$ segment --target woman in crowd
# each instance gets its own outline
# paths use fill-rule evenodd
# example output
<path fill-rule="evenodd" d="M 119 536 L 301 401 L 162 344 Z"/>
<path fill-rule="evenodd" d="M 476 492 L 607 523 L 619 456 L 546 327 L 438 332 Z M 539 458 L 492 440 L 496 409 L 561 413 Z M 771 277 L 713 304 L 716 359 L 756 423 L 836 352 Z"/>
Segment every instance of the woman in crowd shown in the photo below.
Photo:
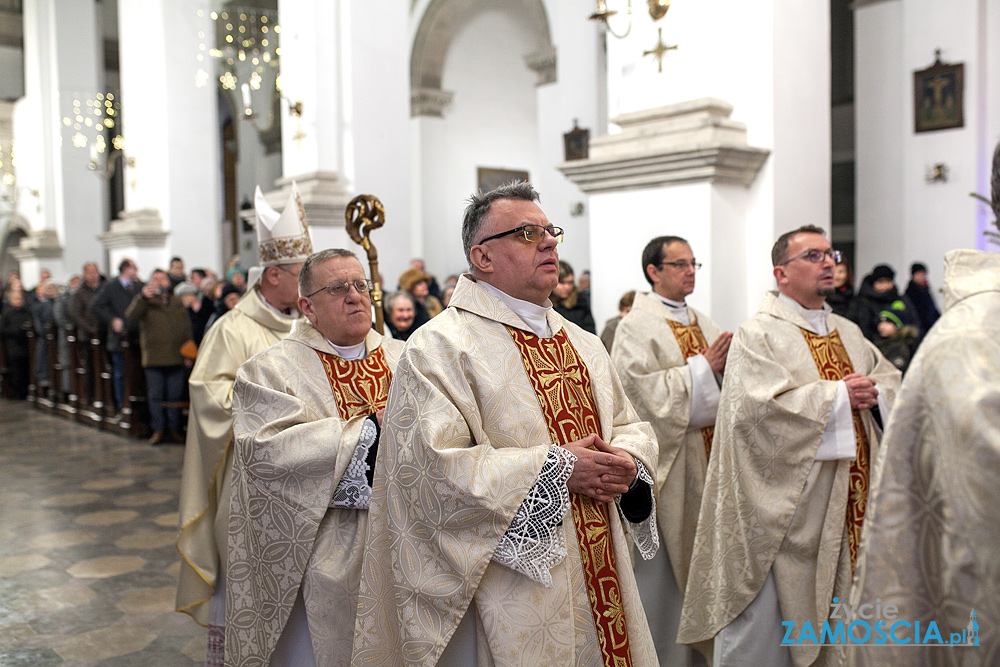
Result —
<path fill-rule="evenodd" d="M 556 311 L 568 320 L 576 324 L 588 332 L 596 334 L 596 326 L 591 312 L 588 298 L 579 292 L 575 284 L 573 268 L 566 261 L 560 261 L 559 282 L 555 289 L 551 294 L 550 299 Z"/>

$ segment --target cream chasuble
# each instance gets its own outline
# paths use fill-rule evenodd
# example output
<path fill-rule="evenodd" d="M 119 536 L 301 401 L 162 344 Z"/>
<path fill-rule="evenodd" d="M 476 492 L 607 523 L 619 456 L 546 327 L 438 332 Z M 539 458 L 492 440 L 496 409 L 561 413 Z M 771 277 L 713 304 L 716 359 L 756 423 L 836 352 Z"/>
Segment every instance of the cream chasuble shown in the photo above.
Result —
<path fill-rule="evenodd" d="M 611 356 L 626 393 L 640 417 L 650 423 L 658 441 L 659 453 L 657 468 L 657 523 L 669 556 L 680 591 L 684 590 L 697 521 L 708 458 L 706 445 L 711 443 L 711 427 L 691 426 L 690 419 L 692 408 L 692 373 L 686 361 L 720 336 L 720 329 L 704 314 L 688 307 L 692 324 L 685 327 L 657 297 L 647 294 L 637 294 L 632 309 L 619 323 Z"/>
<path fill-rule="evenodd" d="M 353 459 L 369 415 L 383 408 L 402 344 L 371 331 L 366 338 L 368 356 L 356 361 L 345 361 L 313 326 L 300 320 L 287 338 L 242 365 L 233 390 L 234 450 L 227 587 L 226 664 L 235 666 L 268 665 L 301 587 L 316 664 L 320 667 L 347 667 L 350 663 L 358 591 L 368 511 L 354 507 L 331 507 L 336 491 Z"/>
<path fill-rule="evenodd" d="M 218 579 L 225 571 L 225 555 L 227 543 L 232 459 L 232 389 L 238 368 L 251 357 L 276 343 L 290 332 L 294 319 L 281 317 L 265 304 L 258 291 L 254 289 L 209 329 L 203 341 L 189 381 L 190 411 L 179 506 L 180 531 L 177 540 L 177 548 L 182 557 L 176 605 L 177 610 L 187 612 L 202 625 L 208 624 L 208 600 L 213 594 Z"/>
<path fill-rule="evenodd" d="M 450 308 L 417 331 L 407 342 L 391 389 L 375 476 L 367 551 L 362 577 L 355 642 L 354 665 L 434 665 L 474 599 L 479 665 L 605 665 L 595 625 L 575 519 L 564 483 L 573 467 L 563 468 L 557 484 L 535 485 L 554 450 L 566 452 L 555 442 L 517 339 L 537 344 L 539 338 L 496 295 L 463 275 L 456 288 Z M 649 470 L 655 470 L 655 443 L 649 426 L 639 420 L 623 392 L 601 342 L 550 310 L 547 315 L 553 338 L 545 340 L 565 351 L 562 341 L 567 342 L 589 375 L 595 420 L 606 441 L 629 452 Z M 626 530 L 649 558 L 656 549 L 655 522 L 651 517 L 640 524 L 626 523 L 615 506 L 604 505 L 608 545 L 616 563 L 620 600 L 607 588 L 607 610 L 614 626 L 626 629 L 631 665 L 656 666 L 656 658 L 632 573 Z M 542 514 L 557 511 L 555 523 L 523 522 L 523 505 Z M 510 546 L 507 531 L 515 528 L 533 538 Z M 530 366 L 543 368 L 549 355 L 538 353 Z M 547 496 L 524 503 L 540 490 Z M 574 419 L 587 413 L 573 408 Z"/>
<path fill-rule="evenodd" d="M 841 385 L 825 367 L 836 364 L 842 377 L 845 358 L 833 349 L 842 348 L 852 370 L 872 378 L 890 408 L 899 385 L 900 374 L 863 336 L 858 326 L 834 314 L 825 316 L 830 336 L 822 336 L 795 310 L 772 293 L 767 294 L 757 314 L 739 328 L 731 344 L 689 573 L 678 640 L 690 644 L 708 641 L 747 608 L 760 591 L 769 572 L 773 573 L 782 620 L 820 624 L 829 617 L 832 597 L 846 598 L 851 584 L 852 568 L 847 527 L 851 470 L 856 460 L 815 460 Z M 834 653 L 809 644 L 791 646 L 791 657 L 796 667 L 833 660 Z M 859 415 L 874 460 L 878 455 L 879 433 L 869 410 Z"/>
<path fill-rule="evenodd" d="M 875 466 L 871 504 L 863 532 L 861 555 L 851 604 L 879 603 L 897 606 L 896 620 L 920 624 L 922 641 L 931 621 L 936 623 L 944 640 L 949 642 L 951 633 L 964 633 L 966 642 L 977 625 L 980 646 L 965 648 L 886 645 L 848 648 L 848 665 L 1000 665 L 1000 522 L 996 519 L 1000 501 L 1000 335 L 1000 254 L 964 250 L 945 255 L 944 313 L 925 338 L 907 374 L 883 441 L 883 452 Z M 901 638 L 914 637 L 914 630 L 903 628 L 894 633 Z"/>

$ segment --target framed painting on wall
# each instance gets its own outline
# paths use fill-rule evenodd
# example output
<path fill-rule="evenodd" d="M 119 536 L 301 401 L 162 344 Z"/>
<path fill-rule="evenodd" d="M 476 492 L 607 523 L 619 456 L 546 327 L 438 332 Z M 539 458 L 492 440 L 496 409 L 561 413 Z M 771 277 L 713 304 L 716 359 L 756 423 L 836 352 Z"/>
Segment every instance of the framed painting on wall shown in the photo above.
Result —
<path fill-rule="evenodd" d="M 487 192 L 507 183 L 514 181 L 529 181 L 529 172 L 527 171 L 493 168 L 477 167 L 477 178 L 478 190 L 481 192 Z"/>
<path fill-rule="evenodd" d="M 928 68 L 914 72 L 914 107 L 915 129 L 916 133 L 954 128 L 964 127 L 964 63 L 947 64 L 940 61 L 940 50 L 937 50 L 934 64 Z"/>

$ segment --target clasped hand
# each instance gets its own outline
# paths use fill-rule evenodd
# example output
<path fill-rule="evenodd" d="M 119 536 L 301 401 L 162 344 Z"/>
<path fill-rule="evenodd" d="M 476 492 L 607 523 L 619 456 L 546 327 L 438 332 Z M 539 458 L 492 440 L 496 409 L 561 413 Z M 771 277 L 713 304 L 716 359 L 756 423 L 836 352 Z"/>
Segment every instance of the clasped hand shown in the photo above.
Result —
<path fill-rule="evenodd" d="M 615 497 L 628 491 L 637 474 L 635 462 L 626 451 L 611 446 L 594 433 L 579 440 L 566 444 L 565 448 L 578 457 L 572 474 L 567 483 L 567 487 L 570 492 L 585 495 L 601 502 L 612 502 Z"/>
<path fill-rule="evenodd" d="M 869 377 L 856 373 L 852 373 L 843 377 L 842 380 L 846 386 L 850 403 L 852 409 L 856 410 L 871 409 L 877 405 L 878 390 L 875 381 Z"/>

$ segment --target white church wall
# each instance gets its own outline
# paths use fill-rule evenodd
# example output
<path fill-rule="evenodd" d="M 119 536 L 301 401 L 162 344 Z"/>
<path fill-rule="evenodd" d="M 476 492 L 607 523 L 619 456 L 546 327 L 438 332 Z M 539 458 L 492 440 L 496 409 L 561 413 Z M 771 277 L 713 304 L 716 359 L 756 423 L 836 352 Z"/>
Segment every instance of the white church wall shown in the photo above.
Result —
<path fill-rule="evenodd" d="M 742 271 L 732 270 L 739 263 L 730 240 L 717 243 L 713 250 L 731 261 L 712 263 L 698 279 L 715 294 L 726 294 L 712 314 L 721 321 L 740 322 L 757 310 L 764 291 L 773 287 L 769 254 L 777 235 L 807 222 L 830 229 L 830 115 L 829 8 L 827 3 L 806 3 L 790 0 L 750 3 L 737 0 L 712 3 L 675 3 L 663 20 L 653 23 L 640 3 L 635 9 L 631 32 L 625 40 L 608 39 L 608 88 L 610 116 L 705 97 L 719 98 L 733 105 L 732 119 L 746 124 L 748 145 L 769 149 L 772 153 L 750 187 L 738 196 L 729 191 L 686 204 L 683 197 L 677 199 L 679 218 L 702 219 L 708 206 L 713 233 L 742 240 Z M 658 72 L 655 57 L 641 55 L 655 46 L 660 28 L 666 45 L 679 45 L 663 57 L 663 73 Z M 625 28 L 624 18 L 614 17 L 611 24 L 619 33 Z M 596 208 L 592 212 L 592 225 L 601 225 Z"/>
<path fill-rule="evenodd" d="M 409 51 L 400 46 L 407 43 L 409 0 L 387 0 L 376 3 L 365 0 L 355 0 L 350 6 L 352 29 L 348 49 L 350 81 L 345 124 L 345 147 L 348 153 L 346 177 L 351 189 L 351 196 L 363 193 L 374 194 L 382 201 L 386 212 L 386 227 L 372 233 L 372 238 L 379 251 L 380 270 L 394 288 L 397 275 L 407 268 L 414 254 L 410 239 L 416 233 L 411 227 L 412 217 L 409 72 Z M 358 251 L 365 266 L 364 252 L 354 243 L 347 247 Z M 357 27 L 379 25 L 377 32 Z"/>
<path fill-rule="evenodd" d="M 1000 135 L 1000 127 L 995 100 L 999 91 L 995 71 L 988 65 L 996 59 L 996 35 L 1000 33 L 997 6 L 984 0 L 956 0 L 943 5 L 926 0 L 878 3 L 860 8 L 855 13 L 856 30 L 858 159 L 858 259 L 856 269 L 859 279 L 877 263 L 889 263 L 897 270 L 897 284 L 904 288 L 911 262 L 922 261 L 929 267 L 932 285 L 940 286 L 944 255 L 952 249 L 986 247 L 981 231 L 990 214 L 967 195 L 974 190 L 988 195 L 988 175 L 992 148 Z M 964 63 L 964 127 L 919 133 L 914 133 L 913 72 L 930 66 L 937 48 L 946 63 Z M 926 172 L 938 163 L 948 166 L 948 182 L 927 183 Z"/>
<path fill-rule="evenodd" d="M 456 33 L 446 57 L 442 77 L 442 88 L 454 92 L 454 101 L 440 124 L 433 119 L 421 121 L 423 219 L 424 223 L 423 255 L 429 271 L 440 277 L 463 270 L 466 264 L 461 242 L 461 221 L 466 199 L 477 189 L 477 167 L 525 170 L 534 180 L 541 168 L 538 143 L 536 75 L 524 65 L 523 56 L 533 51 L 534 45 L 522 18 L 505 11 L 487 10 L 474 17 Z"/>

